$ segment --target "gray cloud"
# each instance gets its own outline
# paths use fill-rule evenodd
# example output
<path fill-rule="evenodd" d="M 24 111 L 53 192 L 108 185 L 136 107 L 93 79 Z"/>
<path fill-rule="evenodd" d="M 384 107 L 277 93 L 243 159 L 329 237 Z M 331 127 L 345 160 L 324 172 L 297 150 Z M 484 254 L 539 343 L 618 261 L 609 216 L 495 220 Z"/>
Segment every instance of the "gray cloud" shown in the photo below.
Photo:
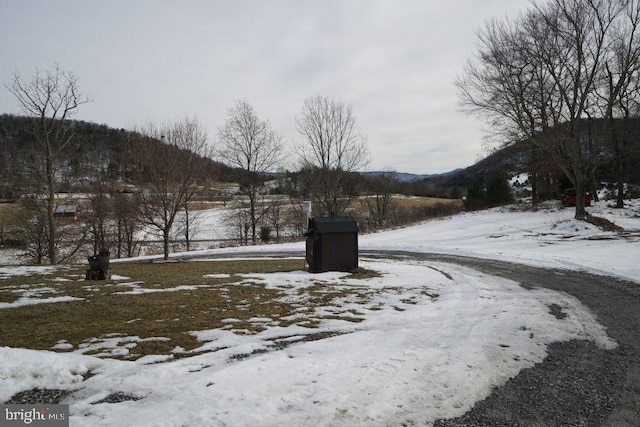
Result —
<path fill-rule="evenodd" d="M 528 0 L 465 0 L 442 2 L 419 0 L 335 0 L 323 1 L 301 0 L 182 1 L 156 0 L 152 1 L 4 0 L 0 5 L 0 36 L 3 42 L 0 58 L 0 80 L 8 82 L 14 69 L 29 77 L 37 68 L 49 68 L 56 62 L 78 74 L 84 91 L 94 102 L 84 106 L 76 118 L 122 127 L 149 120 L 162 121 L 196 114 L 213 137 L 224 122 L 226 109 L 239 98 L 247 98 L 262 118 L 267 118 L 291 142 L 297 139 L 294 122 L 305 98 L 316 94 L 341 98 L 352 106 L 373 154 L 372 170 L 385 167 L 414 173 L 435 173 L 469 165 L 476 160 L 483 139 L 477 121 L 457 112 L 453 77 L 461 71 L 466 57 L 473 53 L 476 29 L 492 16 L 515 15 L 529 4 Z M 6 92 L 0 99 L 0 112 L 17 113 L 15 100 Z"/>

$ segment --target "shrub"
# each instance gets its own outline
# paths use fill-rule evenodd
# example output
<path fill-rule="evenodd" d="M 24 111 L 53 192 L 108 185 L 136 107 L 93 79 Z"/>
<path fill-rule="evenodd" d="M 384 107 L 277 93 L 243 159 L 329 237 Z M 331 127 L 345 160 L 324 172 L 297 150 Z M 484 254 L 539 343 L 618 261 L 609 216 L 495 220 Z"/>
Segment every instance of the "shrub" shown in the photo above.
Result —
<path fill-rule="evenodd" d="M 492 207 L 514 203 L 514 197 L 509 184 L 507 172 L 496 170 L 491 175 L 487 183 L 486 196 L 488 204 Z"/>
<path fill-rule="evenodd" d="M 465 209 L 469 211 L 478 210 L 484 209 L 488 207 L 486 190 L 480 182 L 476 182 L 468 189 L 467 196 L 464 202 Z"/>
<path fill-rule="evenodd" d="M 482 183 L 477 181 L 469 188 L 465 202 L 465 208 L 470 211 L 473 210 L 479 210 L 503 205 L 513 203 L 515 199 L 509 185 L 507 173 L 496 169 L 490 176 L 485 188 Z"/>

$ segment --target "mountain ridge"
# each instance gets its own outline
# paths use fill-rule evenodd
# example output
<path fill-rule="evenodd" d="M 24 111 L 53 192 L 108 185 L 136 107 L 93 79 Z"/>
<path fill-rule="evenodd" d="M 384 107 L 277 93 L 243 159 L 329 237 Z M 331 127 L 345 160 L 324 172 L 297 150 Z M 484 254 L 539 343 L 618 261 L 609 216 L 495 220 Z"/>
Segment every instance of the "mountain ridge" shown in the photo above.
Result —
<path fill-rule="evenodd" d="M 432 174 L 418 174 L 405 172 L 391 171 L 370 171 L 360 172 L 360 176 L 361 175 L 368 177 L 377 177 L 381 175 L 386 175 L 388 174 L 394 177 L 398 182 L 408 183 L 420 181 L 426 179 L 448 176 L 456 173 L 464 169 L 462 168 L 458 168 L 447 172 Z"/>

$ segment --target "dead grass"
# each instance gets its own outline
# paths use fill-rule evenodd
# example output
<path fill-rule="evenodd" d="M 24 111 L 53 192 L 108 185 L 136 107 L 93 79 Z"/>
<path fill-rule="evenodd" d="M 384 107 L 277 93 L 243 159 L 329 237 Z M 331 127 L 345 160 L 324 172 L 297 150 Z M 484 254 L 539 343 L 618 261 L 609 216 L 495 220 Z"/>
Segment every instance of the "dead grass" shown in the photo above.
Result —
<path fill-rule="evenodd" d="M 310 334 L 316 333 L 315 329 L 323 320 L 336 319 L 357 323 L 364 319 L 363 311 L 354 309 L 352 305 L 341 309 L 342 302 L 357 303 L 364 311 L 381 309 L 379 302 L 373 303 L 376 292 L 389 292 L 387 288 L 375 291 L 364 284 L 345 284 L 344 279 L 365 280 L 380 277 L 380 273 L 362 268 L 355 274 L 344 274 L 338 287 L 322 281 L 298 290 L 298 298 L 286 298 L 292 291 L 290 287 L 266 286 L 258 281 L 240 275 L 244 273 L 264 273 L 302 270 L 304 266 L 302 259 L 266 259 L 234 261 L 190 261 L 163 263 L 139 262 L 111 263 L 115 279 L 104 281 L 84 281 L 84 266 L 56 268 L 48 272 L 0 278 L 0 303 L 12 303 L 21 298 L 42 299 L 57 297 L 78 298 L 72 301 L 26 305 L 0 309 L 0 345 L 33 349 L 50 350 L 62 342 L 67 348 L 55 349 L 61 351 L 81 350 L 86 354 L 134 359 L 147 355 L 172 354 L 179 347 L 185 353 L 203 345 L 189 332 L 216 329 L 230 330 L 238 334 L 254 334 L 274 325 L 285 327 L 294 324 L 310 329 Z M 112 350 L 125 347 L 130 350 L 119 353 Z"/>
<path fill-rule="evenodd" d="M 169 339 L 162 341 L 148 341 L 137 344 L 133 357 L 149 354 L 168 354 L 177 346 L 189 350 L 201 345 L 188 331 L 193 331 L 226 327 L 224 319 L 233 318 L 239 319 L 237 329 L 245 326 L 251 330 L 249 319 L 256 317 L 269 317 L 275 319 L 293 314 L 293 307 L 277 301 L 278 292 L 259 285 L 232 286 L 241 279 L 235 274 L 300 270 L 302 266 L 302 260 L 267 260 L 261 261 L 189 262 L 160 264 L 144 263 L 119 263 L 112 266 L 113 272 L 129 279 L 116 281 L 83 281 L 82 268 L 61 273 L 11 277 L 0 281 L 0 302 L 14 302 L 28 290 L 53 289 L 30 296 L 37 298 L 71 296 L 83 300 L 21 306 L 0 310 L 0 343 L 7 346 L 37 349 L 50 349 L 62 339 L 78 348 L 93 340 L 116 336 L 145 338 L 162 337 Z M 157 292 L 138 294 L 122 294 L 141 288 Z M 205 274 L 230 274 L 229 278 L 204 278 Z M 189 287 L 179 291 L 169 290 L 178 286 Z M 61 277 L 70 281 L 59 281 Z"/>
<path fill-rule="evenodd" d="M 598 227 L 604 231 L 617 232 L 621 232 L 625 230 L 623 228 L 604 218 L 590 215 L 588 215 L 583 219 L 587 222 Z"/>
<path fill-rule="evenodd" d="M 348 277 L 354 279 L 365 279 L 381 277 L 381 275 L 379 272 L 362 268 L 358 268 L 358 270 L 354 273 L 347 276 Z"/>
<path fill-rule="evenodd" d="M 0 219 L 6 224 L 18 223 L 21 218 L 19 218 L 20 214 L 20 205 L 16 203 L 0 203 Z"/>
<path fill-rule="evenodd" d="M 445 205 L 462 206 L 462 201 L 457 199 L 449 199 L 426 197 L 414 197 L 406 198 L 393 198 L 394 203 L 401 207 L 407 208 L 411 208 L 432 207 L 444 204 Z"/>
<path fill-rule="evenodd" d="M 58 267 L 48 272 L 0 278 L 0 303 L 12 303 L 23 297 L 42 299 L 56 297 L 78 298 L 72 301 L 26 305 L 0 309 L 0 345 L 43 350 L 76 351 L 107 357 L 134 359 L 147 355 L 183 355 L 203 345 L 191 332 L 218 329 L 228 330 L 237 334 L 254 334 L 273 326 L 287 327 L 293 324 L 309 329 L 309 335 L 317 334 L 317 327 L 324 321 L 334 319 L 349 322 L 363 321 L 367 312 L 384 308 L 378 294 L 402 295 L 403 289 L 393 287 L 373 288 L 366 281 L 381 276 L 379 272 L 360 268 L 356 274 L 345 274 L 334 282 L 319 281 L 296 290 L 287 284 L 266 286 L 258 279 L 242 276 L 243 273 L 264 273 L 302 270 L 304 266 L 302 259 L 266 259 L 233 261 L 189 261 L 164 263 L 138 262 L 112 263 L 113 279 L 105 281 L 84 281 L 84 267 Z M 438 298 L 425 290 L 400 302 L 405 305 L 417 304 L 424 300 Z M 60 342 L 66 347 L 54 348 Z"/>

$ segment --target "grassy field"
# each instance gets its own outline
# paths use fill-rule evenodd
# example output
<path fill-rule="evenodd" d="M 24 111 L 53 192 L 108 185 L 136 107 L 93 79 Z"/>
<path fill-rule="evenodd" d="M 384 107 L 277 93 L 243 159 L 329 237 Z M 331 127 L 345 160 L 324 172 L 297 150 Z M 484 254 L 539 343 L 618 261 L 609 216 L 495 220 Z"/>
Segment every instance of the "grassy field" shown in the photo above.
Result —
<path fill-rule="evenodd" d="M 461 207 L 462 205 L 462 200 L 456 199 L 448 199 L 429 197 L 393 197 L 394 204 L 395 203 L 402 207 L 409 208 L 415 208 L 434 207 L 439 205 L 443 205 Z"/>
<path fill-rule="evenodd" d="M 0 303 L 6 306 L 0 310 L 0 345 L 25 348 L 63 351 L 87 349 L 84 353 L 118 358 L 118 354 L 104 354 L 113 341 L 133 349 L 122 356 L 131 359 L 152 354 L 170 354 L 177 347 L 189 351 L 202 345 L 188 332 L 213 329 L 232 329 L 234 333 L 253 334 L 263 329 L 250 319 L 267 318 L 284 327 L 294 323 L 313 329 L 320 320 L 317 316 L 304 316 L 335 298 L 350 292 L 354 297 L 366 300 L 370 297 L 364 288 L 333 288 L 322 285 L 306 287 L 300 303 L 293 303 L 282 297 L 282 290 L 272 289 L 242 277 L 242 273 L 262 273 L 300 270 L 304 268 L 302 259 L 270 259 L 245 261 L 196 261 L 163 263 L 137 262 L 112 264 L 113 279 L 105 281 L 84 281 L 84 267 L 56 267 L 45 273 L 0 277 Z M 14 303 L 25 297 L 36 299 L 71 297 L 77 300 L 6 307 L 7 303 Z M 376 272 L 363 271 L 350 277 L 361 278 L 376 277 Z M 351 313 L 354 321 L 358 321 L 357 313 Z"/>

